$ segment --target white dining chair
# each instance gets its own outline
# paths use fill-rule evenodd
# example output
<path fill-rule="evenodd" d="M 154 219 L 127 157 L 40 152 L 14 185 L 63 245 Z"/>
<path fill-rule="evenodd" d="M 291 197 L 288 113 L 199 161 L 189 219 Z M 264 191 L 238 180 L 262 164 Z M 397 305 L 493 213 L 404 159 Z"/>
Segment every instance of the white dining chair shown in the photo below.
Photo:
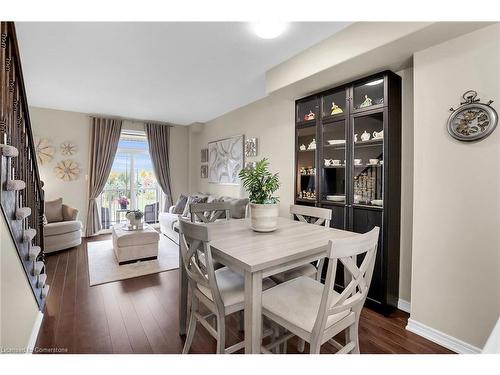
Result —
<path fill-rule="evenodd" d="M 288 281 L 263 292 L 262 301 L 263 316 L 273 321 L 288 331 L 285 335 L 261 350 L 266 353 L 276 345 L 285 342 L 293 336 L 297 336 L 310 344 L 310 353 L 319 354 L 321 345 L 328 341 L 335 347 L 340 350 L 336 353 L 360 353 L 358 331 L 360 314 L 368 293 L 373 272 L 380 229 L 376 227 L 370 232 L 349 238 L 337 239 L 329 241 L 327 258 L 329 259 L 325 284 L 311 278 L 303 276 Z M 343 263 L 348 282 L 341 293 L 334 292 L 334 285 L 337 261 Z M 333 339 L 335 335 L 346 330 L 346 344 L 342 345 Z"/>
<path fill-rule="evenodd" d="M 298 205 L 290 205 L 290 214 L 297 218 L 299 221 L 319 225 L 323 225 L 327 228 L 329 227 L 332 216 L 332 211 L 329 209 Z M 315 265 L 309 263 L 299 266 L 287 271 L 276 274 L 270 277 L 276 282 L 280 283 L 302 276 L 312 277 L 320 280 L 323 266 L 323 259 Z"/>
<path fill-rule="evenodd" d="M 244 347 L 244 340 L 228 348 L 225 347 L 225 316 L 244 310 L 244 278 L 241 274 L 234 272 L 227 267 L 214 270 L 213 261 L 210 244 L 211 235 L 210 229 L 207 225 L 189 222 L 185 220 L 179 220 L 182 262 L 187 275 L 191 301 L 189 315 L 189 321 L 183 353 L 188 353 L 192 343 L 198 321 L 217 341 L 217 353 L 233 353 Z M 271 279 L 267 278 L 263 280 L 263 289 L 267 289 L 275 285 Z M 199 307 L 200 302 L 207 307 L 210 313 L 204 316 L 200 314 Z M 198 255 L 201 251 L 206 263 L 202 265 Z M 272 335 L 274 331 L 268 330 L 264 333 L 265 337 Z M 214 322 L 213 326 L 209 321 Z"/>

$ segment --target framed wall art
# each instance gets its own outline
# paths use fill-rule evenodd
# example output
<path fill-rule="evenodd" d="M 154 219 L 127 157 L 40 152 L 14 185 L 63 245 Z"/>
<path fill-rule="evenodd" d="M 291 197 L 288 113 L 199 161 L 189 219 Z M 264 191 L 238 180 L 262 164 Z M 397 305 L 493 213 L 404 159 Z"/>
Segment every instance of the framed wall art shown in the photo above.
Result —
<path fill-rule="evenodd" d="M 201 162 L 203 163 L 207 163 L 208 161 L 208 149 L 206 148 L 202 149 L 201 150 Z"/>
<path fill-rule="evenodd" d="M 247 138 L 245 141 L 245 157 L 256 157 L 257 155 L 257 138 Z"/>
<path fill-rule="evenodd" d="M 215 141 L 208 144 L 209 157 L 208 160 L 208 175 L 209 183 L 238 185 L 240 181 L 238 175 L 244 165 L 244 135 L 239 135 L 228 138 Z"/>

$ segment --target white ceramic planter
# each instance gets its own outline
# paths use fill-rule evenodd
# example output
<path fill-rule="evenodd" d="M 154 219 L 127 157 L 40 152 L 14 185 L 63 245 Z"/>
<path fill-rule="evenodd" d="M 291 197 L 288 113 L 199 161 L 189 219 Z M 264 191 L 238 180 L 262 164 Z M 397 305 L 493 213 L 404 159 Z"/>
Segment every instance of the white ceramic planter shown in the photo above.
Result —
<path fill-rule="evenodd" d="M 271 232 L 277 229 L 278 224 L 279 208 L 279 204 L 258 204 L 250 203 L 250 209 L 251 227 L 254 231 L 261 232 Z"/>

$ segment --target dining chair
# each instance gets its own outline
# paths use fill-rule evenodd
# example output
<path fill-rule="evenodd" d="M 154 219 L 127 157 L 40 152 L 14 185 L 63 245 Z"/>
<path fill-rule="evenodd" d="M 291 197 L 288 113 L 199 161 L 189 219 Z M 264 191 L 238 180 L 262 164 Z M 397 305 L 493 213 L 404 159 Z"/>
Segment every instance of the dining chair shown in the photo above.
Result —
<path fill-rule="evenodd" d="M 225 316 L 244 310 L 244 278 L 241 274 L 234 272 L 227 267 L 214 270 L 213 261 L 210 244 L 211 234 L 210 227 L 201 223 L 191 223 L 185 220 L 179 220 L 180 234 L 180 244 L 183 266 L 186 271 L 191 298 L 188 327 L 185 344 L 183 350 L 183 355 L 188 353 L 194 337 L 196 326 L 198 322 L 217 340 L 217 353 L 233 353 L 244 347 L 244 340 L 227 348 L 225 346 Z M 276 285 L 271 279 L 267 278 L 263 280 L 263 290 Z M 199 309 L 200 302 L 211 312 L 207 315 L 201 315 Z M 203 267 L 198 256 L 200 251 L 204 256 L 206 262 Z M 263 334 L 267 337 L 274 333 L 271 329 Z M 209 321 L 213 320 L 213 326 Z"/>
<path fill-rule="evenodd" d="M 329 259 L 325 284 L 311 278 L 303 276 L 288 281 L 263 292 L 262 299 L 262 315 L 278 324 L 289 332 L 266 347 L 262 347 L 262 351 L 267 353 L 275 345 L 281 344 L 293 336 L 297 336 L 310 344 L 310 354 L 319 354 L 321 345 L 327 341 L 337 348 L 339 353 L 360 353 L 358 331 L 360 314 L 368 293 L 373 272 L 379 235 L 379 227 L 375 227 L 370 232 L 349 238 L 329 240 L 327 258 Z M 340 294 L 334 291 L 335 274 L 338 260 L 343 264 L 346 276 L 346 286 Z M 332 338 L 342 331 L 346 331 L 346 342 L 344 346 Z"/>
<path fill-rule="evenodd" d="M 204 223 L 208 223 L 213 222 L 220 218 L 224 214 L 225 221 L 230 219 L 230 202 L 211 202 L 209 203 L 198 203 L 190 205 L 191 222 L 195 222 L 197 219 Z"/>
<path fill-rule="evenodd" d="M 300 221 L 317 225 L 323 225 L 327 228 L 329 227 L 332 216 L 332 211 L 329 209 L 298 205 L 290 205 L 290 213 Z M 312 277 L 320 280 L 323 266 L 323 260 L 320 260 L 316 266 L 310 263 L 296 267 L 290 270 L 276 274 L 270 277 L 276 282 L 280 283 L 302 276 Z"/>

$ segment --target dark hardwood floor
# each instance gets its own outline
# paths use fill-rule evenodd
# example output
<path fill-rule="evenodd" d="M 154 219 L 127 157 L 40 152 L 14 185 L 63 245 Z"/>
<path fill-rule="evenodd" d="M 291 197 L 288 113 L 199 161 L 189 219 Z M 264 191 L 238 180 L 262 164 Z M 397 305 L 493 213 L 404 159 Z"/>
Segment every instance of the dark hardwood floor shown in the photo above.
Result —
<path fill-rule="evenodd" d="M 108 239 L 110 236 L 99 236 L 85 241 L 78 247 L 47 256 L 48 283 L 51 287 L 45 308 L 43 321 L 36 346 L 46 352 L 79 353 L 180 353 L 183 346 L 184 338 L 178 335 L 178 271 L 174 270 L 127 280 L 89 287 L 86 245 L 88 241 Z M 446 349 L 406 330 L 408 314 L 398 311 L 387 317 L 365 308 L 362 313 L 359 332 L 361 353 L 452 353 Z M 215 353 L 215 341 L 199 324 L 190 353 Z M 234 315 L 227 319 L 227 334 L 226 345 L 231 345 L 241 340 L 243 335 L 237 328 L 237 320 Z M 296 353 L 296 340 L 290 340 L 288 347 L 288 353 Z M 336 350 L 328 344 L 322 346 L 322 352 L 330 353 Z"/>

